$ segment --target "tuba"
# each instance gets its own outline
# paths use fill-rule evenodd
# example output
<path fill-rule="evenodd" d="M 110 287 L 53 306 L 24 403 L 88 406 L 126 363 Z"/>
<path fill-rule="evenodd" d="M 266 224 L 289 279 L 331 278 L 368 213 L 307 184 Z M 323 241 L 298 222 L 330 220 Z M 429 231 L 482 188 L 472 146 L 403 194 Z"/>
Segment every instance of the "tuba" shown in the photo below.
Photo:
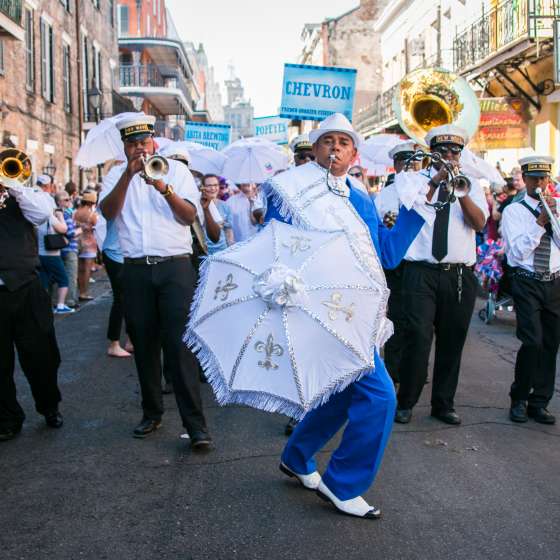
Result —
<path fill-rule="evenodd" d="M 394 111 L 400 126 L 406 134 L 418 144 L 426 146 L 425 136 L 432 128 L 447 124 L 453 124 L 465 130 L 471 139 L 478 127 L 480 118 L 480 109 L 478 100 L 474 92 L 465 79 L 443 68 L 422 68 L 414 71 L 406 75 L 397 86 L 392 102 Z M 446 168 L 450 177 L 448 184 L 449 195 L 447 201 L 431 204 L 438 210 L 468 193 L 471 187 L 469 178 L 462 174 L 457 166 L 448 164 L 439 154 L 419 150 L 408 160 L 406 169 L 414 160 L 440 164 Z"/>
<path fill-rule="evenodd" d="M 5 202 L 8 196 L 7 188 L 25 185 L 31 176 L 32 170 L 32 165 L 29 156 L 22 151 L 12 148 L 8 148 L 0 151 L 0 209 L 5 207 Z"/>

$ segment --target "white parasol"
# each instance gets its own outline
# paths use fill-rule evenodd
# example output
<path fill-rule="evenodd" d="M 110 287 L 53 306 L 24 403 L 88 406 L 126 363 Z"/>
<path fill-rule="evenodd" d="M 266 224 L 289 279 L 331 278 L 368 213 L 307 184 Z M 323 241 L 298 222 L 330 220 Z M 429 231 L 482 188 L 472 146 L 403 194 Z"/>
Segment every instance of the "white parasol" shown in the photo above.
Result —
<path fill-rule="evenodd" d="M 157 140 L 160 150 L 161 155 L 165 156 L 172 155 L 177 147 L 189 153 L 189 168 L 199 172 L 204 175 L 209 174 L 221 175 L 226 159 L 224 154 L 214 149 L 195 142 L 183 141 L 174 141 L 158 138 Z"/>
<path fill-rule="evenodd" d="M 209 257 L 202 266 L 201 277 L 184 341 L 198 356 L 220 404 L 237 403 L 268 411 L 284 413 L 298 418 L 320 404 L 374 367 L 373 342 L 377 329 L 376 318 L 386 303 L 383 289 L 361 267 L 344 231 L 307 231 L 273 220 L 253 238 Z"/>
<path fill-rule="evenodd" d="M 235 141 L 222 151 L 227 158 L 222 171 L 222 175 L 237 183 L 263 183 L 272 177 L 275 173 L 288 167 L 288 158 L 285 152 L 275 144 L 265 139 L 259 138 L 248 138 Z"/>
<path fill-rule="evenodd" d="M 380 134 L 371 137 L 361 143 L 358 149 L 361 165 L 369 170 L 371 175 L 373 170 L 377 175 L 385 175 L 388 168 L 393 167 L 393 162 L 388 154 L 391 149 L 403 140 L 396 134 Z"/>

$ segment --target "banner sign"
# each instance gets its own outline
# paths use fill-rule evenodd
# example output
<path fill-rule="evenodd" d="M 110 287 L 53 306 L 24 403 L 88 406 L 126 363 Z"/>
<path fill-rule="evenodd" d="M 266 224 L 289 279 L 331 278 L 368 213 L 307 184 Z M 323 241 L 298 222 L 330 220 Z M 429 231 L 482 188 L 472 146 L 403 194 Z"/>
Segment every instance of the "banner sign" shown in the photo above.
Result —
<path fill-rule="evenodd" d="M 479 98 L 481 113 L 479 129 L 469 144 L 469 148 L 478 151 L 486 151 L 492 149 L 525 148 L 530 146 L 529 116 L 527 104 L 523 99 L 508 97 L 501 97 L 497 98 Z"/>
<path fill-rule="evenodd" d="M 253 119 L 253 127 L 255 131 L 255 136 L 264 138 L 278 144 L 288 144 L 288 129 L 289 119 L 286 119 L 279 116 L 268 116 L 266 117 L 258 117 Z"/>
<path fill-rule="evenodd" d="M 231 125 L 227 124 L 207 123 L 201 122 L 187 121 L 185 128 L 185 140 L 195 142 L 215 149 L 220 150 L 228 146 L 231 140 Z"/>
<path fill-rule="evenodd" d="M 291 119 L 304 120 L 322 120 L 336 112 L 344 114 L 348 119 L 352 121 L 352 111 L 355 93 L 356 69 L 292 64 L 285 64 L 281 107 L 279 116 Z"/>

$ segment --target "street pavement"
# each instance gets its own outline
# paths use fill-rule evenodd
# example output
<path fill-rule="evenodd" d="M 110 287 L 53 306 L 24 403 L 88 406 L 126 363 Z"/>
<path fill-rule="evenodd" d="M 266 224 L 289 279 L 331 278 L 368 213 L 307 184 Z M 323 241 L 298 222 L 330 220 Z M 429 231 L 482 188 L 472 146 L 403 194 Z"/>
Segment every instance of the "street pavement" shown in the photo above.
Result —
<path fill-rule="evenodd" d="M 106 357 L 105 329 L 111 300 L 107 282 L 99 276 L 94 288 L 97 298 L 74 315 L 57 318 L 56 326 L 63 359 L 59 375 L 65 424 L 61 430 L 48 429 L 34 410 L 28 386 L 20 371 L 16 376 L 20 400 L 28 416 L 20 438 L 0 444 L 0 558 L 8 560 L 200 559 L 427 559 L 558 560 L 560 556 L 560 426 L 514 425 L 508 421 L 508 392 L 517 347 L 513 314 L 503 314 L 493 325 L 485 325 L 474 314 L 465 353 L 456 404 L 464 424 L 451 428 L 429 417 L 429 384 L 409 426 L 396 426 L 377 480 L 365 497 L 384 511 L 383 520 L 370 521 L 347 518 L 279 472 L 278 461 L 285 440 L 283 430 L 286 418 L 239 407 L 217 407 L 208 384 L 203 389 L 209 425 L 215 440 L 215 451 L 195 455 L 184 438 L 173 395 L 165 396 L 167 410 L 163 428 L 147 440 L 132 439 L 130 432 L 141 416 L 138 387 L 133 361 Z M 322 470 L 335 440 L 317 458 Z M 560 416 L 560 397 L 558 389 L 550 410 Z"/>

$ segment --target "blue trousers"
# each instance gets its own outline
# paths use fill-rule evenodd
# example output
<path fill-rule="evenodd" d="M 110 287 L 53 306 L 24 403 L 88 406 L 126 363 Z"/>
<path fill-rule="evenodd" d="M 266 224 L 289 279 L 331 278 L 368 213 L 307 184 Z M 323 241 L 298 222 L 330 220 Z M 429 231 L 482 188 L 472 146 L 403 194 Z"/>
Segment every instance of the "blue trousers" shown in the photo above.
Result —
<path fill-rule="evenodd" d="M 322 406 L 309 412 L 297 426 L 287 443 L 282 455 L 282 462 L 295 472 L 302 474 L 309 474 L 317 469 L 314 456 L 338 431 L 347 422 L 339 447 L 333 453 L 322 479 L 328 488 L 341 500 L 351 499 L 364 493 L 371 485 L 379 468 L 393 425 L 396 403 L 394 386 L 383 362 L 376 352 L 375 357 L 375 369 L 339 393 L 333 396 Z"/>

